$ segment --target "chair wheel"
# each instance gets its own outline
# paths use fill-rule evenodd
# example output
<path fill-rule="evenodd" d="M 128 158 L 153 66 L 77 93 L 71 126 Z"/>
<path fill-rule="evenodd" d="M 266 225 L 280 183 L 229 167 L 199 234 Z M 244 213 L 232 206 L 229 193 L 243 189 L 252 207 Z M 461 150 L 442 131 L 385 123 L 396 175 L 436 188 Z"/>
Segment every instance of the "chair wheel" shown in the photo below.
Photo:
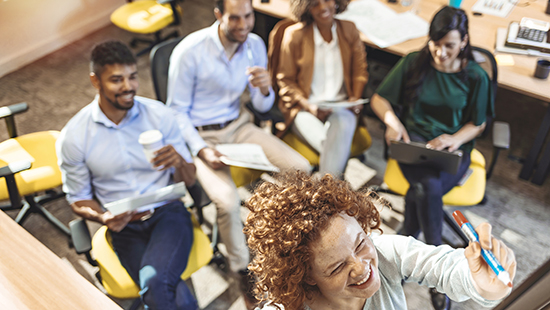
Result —
<path fill-rule="evenodd" d="M 227 263 L 226 259 L 221 253 L 217 252 L 215 252 L 211 260 L 211 263 L 215 263 L 218 267 L 222 271 L 227 273 L 229 271 L 229 267 Z"/>
<path fill-rule="evenodd" d="M 137 47 L 138 42 L 136 41 L 138 40 L 134 39 L 129 43 L 130 47 L 134 48 Z"/>

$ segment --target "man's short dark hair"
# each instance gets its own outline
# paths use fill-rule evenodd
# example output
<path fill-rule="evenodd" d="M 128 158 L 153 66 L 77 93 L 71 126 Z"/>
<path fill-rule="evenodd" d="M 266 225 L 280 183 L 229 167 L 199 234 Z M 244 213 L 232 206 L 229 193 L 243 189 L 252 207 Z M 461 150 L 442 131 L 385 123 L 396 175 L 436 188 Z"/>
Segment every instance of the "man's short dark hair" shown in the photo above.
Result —
<path fill-rule="evenodd" d="M 215 0 L 215 8 L 217 8 L 220 12 L 222 15 L 224 12 L 224 8 L 225 0 Z M 250 0 L 251 2 L 252 5 L 252 0 Z"/>
<path fill-rule="evenodd" d="M 119 41 L 114 40 L 112 41 L 106 41 L 98 44 L 93 47 L 91 54 L 90 69 L 98 78 L 101 74 L 105 65 L 119 64 L 130 65 L 136 64 L 137 62 L 135 57 L 127 45 Z"/>

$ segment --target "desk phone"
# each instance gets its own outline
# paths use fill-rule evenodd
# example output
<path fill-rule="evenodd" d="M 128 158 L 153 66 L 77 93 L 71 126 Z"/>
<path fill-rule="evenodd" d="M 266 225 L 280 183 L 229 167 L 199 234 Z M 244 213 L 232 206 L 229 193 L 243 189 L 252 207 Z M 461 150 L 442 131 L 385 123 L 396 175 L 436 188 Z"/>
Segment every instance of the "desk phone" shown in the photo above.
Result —
<path fill-rule="evenodd" d="M 544 42 L 548 34 L 548 31 L 550 27 L 550 23 L 538 20 L 527 18 L 523 18 L 520 23 L 517 38 L 520 38 L 537 42 Z"/>

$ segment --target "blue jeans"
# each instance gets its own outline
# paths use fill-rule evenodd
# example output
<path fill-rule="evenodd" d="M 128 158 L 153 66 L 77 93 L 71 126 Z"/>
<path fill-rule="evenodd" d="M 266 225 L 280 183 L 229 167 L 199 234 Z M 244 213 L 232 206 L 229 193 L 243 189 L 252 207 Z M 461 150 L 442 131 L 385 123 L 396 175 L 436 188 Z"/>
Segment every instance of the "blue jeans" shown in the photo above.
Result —
<path fill-rule="evenodd" d="M 399 233 L 403 235 L 418 237 L 419 231 L 423 232 L 427 244 L 440 245 L 442 240 L 443 204 L 442 197 L 454 187 L 466 172 L 471 162 L 470 153 L 464 155 L 457 173 L 452 174 L 430 167 L 414 165 L 400 164 L 399 165 L 406 179 L 408 180 L 410 187 L 405 197 L 405 213 L 403 226 Z M 411 134 L 410 137 L 412 141 L 423 142 L 427 142 L 417 135 Z"/>
<path fill-rule="evenodd" d="M 186 284 L 180 277 L 186 267 L 193 240 L 193 230 L 190 215 L 181 201 L 173 201 L 155 210 L 154 214 L 148 220 L 130 222 L 123 230 L 118 233 L 110 231 L 113 245 L 121 263 L 126 269 L 132 278 L 141 288 L 140 294 L 146 309 L 178 309 L 193 310 L 198 309 L 197 303 Z"/>

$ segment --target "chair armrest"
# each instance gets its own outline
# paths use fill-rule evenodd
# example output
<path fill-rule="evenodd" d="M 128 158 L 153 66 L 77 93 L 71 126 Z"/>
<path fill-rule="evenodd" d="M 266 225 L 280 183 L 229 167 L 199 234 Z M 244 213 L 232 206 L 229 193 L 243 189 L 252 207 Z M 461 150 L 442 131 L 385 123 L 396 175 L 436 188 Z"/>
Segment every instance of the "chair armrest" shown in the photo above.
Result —
<path fill-rule="evenodd" d="M 28 104 L 24 102 L 22 103 L 14 104 L 9 106 L 5 106 L 0 108 L 0 119 L 20 113 L 24 112 L 28 110 Z"/>
<path fill-rule="evenodd" d="M 91 236 L 88 228 L 84 219 L 80 218 L 81 219 L 76 219 L 70 222 L 69 224 L 73 245 L 77 254 L 85 254 L 90 252 L 92 248 L 91 241 Z"/>
<path fill-rule="evenodd" d="M 509 149 L 510 145 L 510 128 L 509 124 L 505 122 L 495 121 L 493 125 L 493 146 L 497 148 L 504 149 Z"/>
<path fill-rule="evenodd" d="M 270 120 L 274 119 L 275 115 L 274 114 L 273 116 L 272 109 L 266 112 L 260 112 L 255 109 L 252 103 L 250 101 L 245 104 L 245 107 L 253 114 L 255 121 L 253 122 L 259 121 L 263 121 Z"/>
<path fill-rule="evenodd" d="M 0 177 L 5 177 L 11 175 L 13 175 L 20 172 L 31 168 L 31 162 L 27 161 L 18 161 L 10 164 L 6 166 L 0 168 Z"/>

